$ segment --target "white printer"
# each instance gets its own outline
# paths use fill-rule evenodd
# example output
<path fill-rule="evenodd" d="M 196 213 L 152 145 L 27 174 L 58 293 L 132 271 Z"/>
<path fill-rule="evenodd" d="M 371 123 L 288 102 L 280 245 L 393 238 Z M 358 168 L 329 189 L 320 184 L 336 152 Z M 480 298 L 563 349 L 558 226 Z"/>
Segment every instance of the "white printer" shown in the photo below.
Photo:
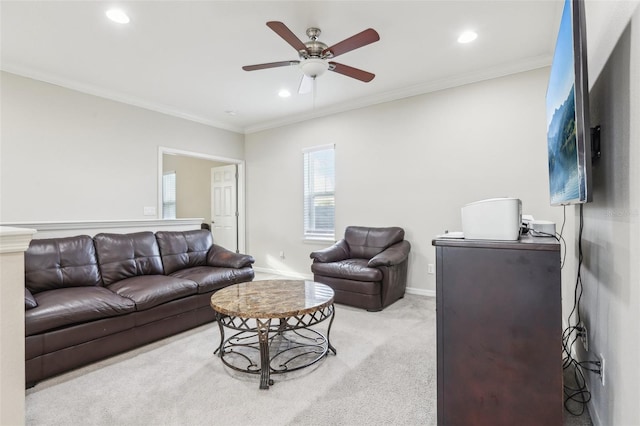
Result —
<path fill-rule="evenodd" d="M 492 198 L 471 203 L 464 206 L 461 210 L 463 235 L 465 239 L 494 240 L 505 240 L 514 241 L 519 239 L 520 230 L 522 222 L 522 204 L 520 199 L 514 198 Z"/>

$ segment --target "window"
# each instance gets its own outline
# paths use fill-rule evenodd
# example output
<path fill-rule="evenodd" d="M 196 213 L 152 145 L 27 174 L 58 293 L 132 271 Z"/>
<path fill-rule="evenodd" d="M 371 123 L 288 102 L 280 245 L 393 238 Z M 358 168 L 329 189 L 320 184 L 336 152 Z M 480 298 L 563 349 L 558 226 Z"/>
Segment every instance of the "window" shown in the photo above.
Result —
<path fill-rule="evenodd" d="M 306 149 L 303 153 L 304 175 L 304 237 L 308 239 L 334 239 L 335 229 L 335 151 L 334 144 Z"/>
<path fill-rule="evenodd" d="M 162 190 L 162 203 L 163 201 L 162 215 L 163 219 L 176 219 L 176 173 L 177 172 L 173 171 L 163 173 Z"/>

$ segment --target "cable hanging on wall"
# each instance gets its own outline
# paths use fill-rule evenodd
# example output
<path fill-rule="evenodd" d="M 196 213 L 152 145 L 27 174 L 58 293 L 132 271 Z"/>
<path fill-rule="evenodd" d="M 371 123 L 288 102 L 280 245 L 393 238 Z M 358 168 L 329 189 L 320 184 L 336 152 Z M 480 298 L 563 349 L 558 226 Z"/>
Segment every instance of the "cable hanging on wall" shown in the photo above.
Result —
<path fill-rule="evenodd" d="M 563 332 L 562 337 L 563 361 L 563 370 L 573 369 L 573 376 L 574 384 L 563 383 L 565 397 L 564 404 L 565 409 L 574 416 L 579 416 L 584 413 L 586 404 L 590 401 L 591 395 L 586 383 L 586 379 L 584 375 L 584 370 L 600 374 L 600 361 L 579 361 L 573 356 L 572 349 L 575 343 L 584 331 L 580 314 L 580 304 L 583 293 L 583 287 L 581 275 L 581 271 L 583 259 L 582 238 L 584 224 L 583 211 L 583 204 L 580 204 L 579 213 L 578 256 L 577 275 L 574 290 L 574 302 L 573 307 L 567 318 L 568 325 Z M 577 411 L 573 410 L 570 405 L 571 401 L 579 404 L 579 408 Z M 572 318 L 576 318 L 573 324 Z M 564 221 L 562 227 L 564 230 Z"/>

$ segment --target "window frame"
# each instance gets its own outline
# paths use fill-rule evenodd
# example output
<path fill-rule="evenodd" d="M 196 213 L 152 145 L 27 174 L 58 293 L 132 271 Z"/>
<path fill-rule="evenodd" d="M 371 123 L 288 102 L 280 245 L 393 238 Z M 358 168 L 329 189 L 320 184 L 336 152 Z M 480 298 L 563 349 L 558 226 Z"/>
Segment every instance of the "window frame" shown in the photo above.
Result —
<path fill-rule="evenodd" d="M 303 149 L 303 241 L 335 241 L 335 194 L 336 178 L 335 155 L 335 144 L 327 144 Z M 309 167 L 310 156 L 320 151 L 328 151 L 332 150 L 333 161 L 330 179 L 333 187 L 332 190 L 314 191 L 310 187 L 311 185 L 312 175 L 322 171 Z M 333 206 L 333 210 L 332 225 L 331 229 L 324 232 L 315 227 L 311 227 L 311 224 L 315 222 L 315 218 L 311 218 L 315 210 L 313 207 L 316 204 L 312 201 L 322 197 L 329 198 Z"/>

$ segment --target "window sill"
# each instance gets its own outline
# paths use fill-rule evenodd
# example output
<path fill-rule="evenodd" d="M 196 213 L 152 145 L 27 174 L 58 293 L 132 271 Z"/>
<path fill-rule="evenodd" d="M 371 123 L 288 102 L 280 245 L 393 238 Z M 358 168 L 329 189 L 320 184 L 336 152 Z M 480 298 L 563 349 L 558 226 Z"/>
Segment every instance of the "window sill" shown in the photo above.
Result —
<path fill-rule="evenodd" d="M 335 236 L 306 236 L 304 237 L 303 238 L 303 243 L 310 244 L 334 244 L 335 242 Z"/>

